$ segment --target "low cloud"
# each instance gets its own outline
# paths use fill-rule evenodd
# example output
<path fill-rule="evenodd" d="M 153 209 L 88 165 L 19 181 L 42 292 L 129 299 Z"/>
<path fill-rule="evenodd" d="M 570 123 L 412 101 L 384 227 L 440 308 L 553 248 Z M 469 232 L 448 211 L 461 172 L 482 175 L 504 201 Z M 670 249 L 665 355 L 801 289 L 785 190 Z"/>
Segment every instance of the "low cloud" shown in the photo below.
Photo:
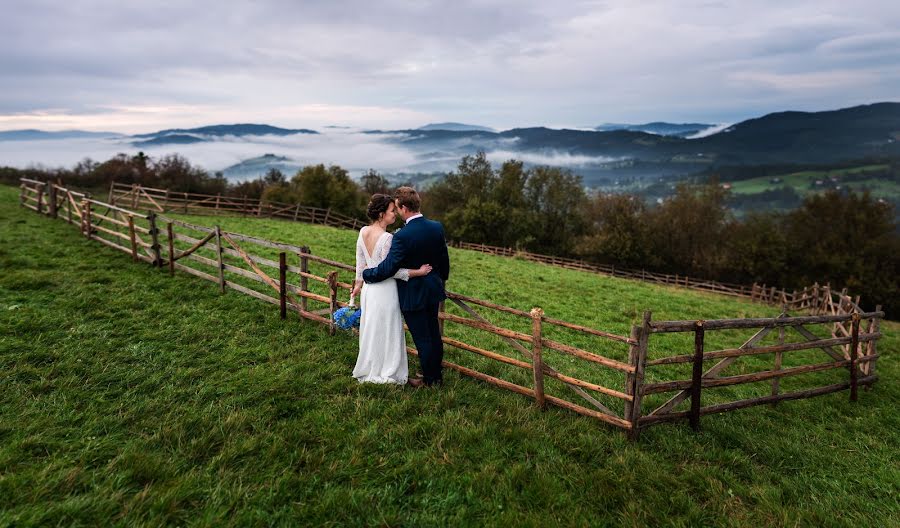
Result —
<path fill-rule="evenodd" d="M 384 173 L 445 172 L 456 168 L 462 156 L 484 150 L 491 162 L 497 166 L 510 159 L 520 160 L 530 165 L 551 165 L 576 169 L 613 161 L 611 157 L 575 155 L 563 152 L 530 152 L 513 150 L 514 140 L 502 139 L 483 146 L 462 141 L 424 148 L 403 143 L 404 134 L 367 134 L 358 129 L 323 129 L 320 134 L 299 134 L 287 136 L 228 136 L 201 143 L 183 145 L 135 146 L 132 138 L 108 139 L 70 139 L 27 141 L 0 141 L 0 164 L 22 168 L 33 166 L 70 168 L 85 158 L 103 162 L 119 153 L 134 155 L 141 151 L 155 160 L 171 154 L 179 154 L 210 172 L 223 170 L 242 161 L 269 154 L 288 158 L 289 163 L 299 166 L 323 163 L 341 165 L 357 177 L 370 168 Z"/>

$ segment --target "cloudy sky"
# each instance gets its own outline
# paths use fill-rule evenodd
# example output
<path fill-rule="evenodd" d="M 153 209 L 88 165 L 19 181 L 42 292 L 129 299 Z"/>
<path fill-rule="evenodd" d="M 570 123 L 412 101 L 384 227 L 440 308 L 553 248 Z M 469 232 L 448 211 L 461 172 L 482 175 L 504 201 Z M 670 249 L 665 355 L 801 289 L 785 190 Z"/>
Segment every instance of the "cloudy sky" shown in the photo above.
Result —
<path fill-rule="evenodd" d="M 163 128 L 237 122 L 261 122 L 288 127 L 339 125 L 387 128 L 416 127 L 430 122 L 455 121 L 505 128 L 536 125 L 582 127 L 608 122 L 682 121 L 731 122 L 786 109 L 815 111 L 900 98 L 900 3 L 895 0 L 595 1 L 460 0 L 322 1 L 243 1 L 0 0 L 0 130 L 26 128 L 147 132 Z"/>

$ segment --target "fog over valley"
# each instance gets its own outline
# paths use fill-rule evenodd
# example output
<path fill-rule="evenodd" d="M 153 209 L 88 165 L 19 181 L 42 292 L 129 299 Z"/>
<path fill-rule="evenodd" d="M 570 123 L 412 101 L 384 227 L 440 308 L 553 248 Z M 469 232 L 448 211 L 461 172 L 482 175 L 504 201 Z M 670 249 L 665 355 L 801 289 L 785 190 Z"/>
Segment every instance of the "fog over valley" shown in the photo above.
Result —
<path fill-rule="evenodd" d="M 340 165 L 357 178 L 370 168 L 386 174 L 404 174 L 446 172 L 454 169 L 462 156 L 484 150 L 492 162 L 501 163 L 509 159 L 517 159 L 533 165 L 551 165 L 578 169 L 613 161 L 614 157 L 581 155 L 545 149 L 539 151 L 515 150 L 516 138 L 474 140 L 470 137 L 423 144 L 415 141 L 416 133 L 396 132 L 374 133 L 359 129 L 339 128 L 322 128 L 314 134 L 203 137 L 203 141 L 187 144 L 135 145 L 136 138 L 127 136 L 0 141 L 0 164 L 20 168 L 34 167 L 69 168 L 85 158 L 101 162 L 120 153 L 131 155 L 143 152 L 152 158 L 160 158 L 170 154 L 178 154 L 211 173 L 222 171 L 230 181 L 239 181 L 259 177 L 272 165 L 289 175 L 300 167 L 319 163 Z M 256 159 L 268 155 L 266 159 Z"/>

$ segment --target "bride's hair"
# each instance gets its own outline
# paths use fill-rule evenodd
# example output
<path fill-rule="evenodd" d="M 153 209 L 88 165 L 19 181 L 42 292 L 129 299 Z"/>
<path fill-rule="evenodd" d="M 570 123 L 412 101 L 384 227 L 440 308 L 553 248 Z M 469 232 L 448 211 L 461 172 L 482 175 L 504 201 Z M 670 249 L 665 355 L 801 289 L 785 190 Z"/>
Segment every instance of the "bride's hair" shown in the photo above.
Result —
<path fill-rule="evenodd" d="M 367 216 L 373 221 L 378 221 L 382 215 L 386 213 L 394 199 L 390 196 L 383 194 L 374 194 L 370 200 L 367 207 Z"/>

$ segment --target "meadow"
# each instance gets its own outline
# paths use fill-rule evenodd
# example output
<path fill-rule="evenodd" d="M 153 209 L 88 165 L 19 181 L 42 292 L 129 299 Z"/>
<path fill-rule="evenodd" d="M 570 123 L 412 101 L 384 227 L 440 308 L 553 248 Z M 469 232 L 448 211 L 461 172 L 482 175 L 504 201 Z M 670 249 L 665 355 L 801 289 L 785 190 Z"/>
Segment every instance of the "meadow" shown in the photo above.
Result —
<path fill-rule="evenodd" d="M 794 188 L 801 196 L 822 192 L 827 188 L 831 188 L 835 185 L 840 185 L 857 192 L 870 191 L 873 196 L 893 200 L 900 198 L 900 185 L 883 177 L 874 177 L 850 181 L 841 181 L 842 177 L 868 172 L 885 170 L 888 166 L 882 165 L 868 165 L 844 169 L 812 171 L 803 171 L 775 176 L 767 176 L 731 182 L 731 191 L 736 194 L 754 194 L 778 189 L 785 186 Z M 824 185 L 816 186 L 815 181 L 822 181 Z M 836 178 L 837 184 L 832 184 L 830 178 Z"/>
<path fill-rule="evenodd" d="M 180 273 L 174 277 L 79 236 L 76 228 L 18 207 L 16 188 L 0 186 L 0 487 L 0 525 L 360 525 L 607 525 L 740 526 L 755 525 L 880 526 L 900 523 L 900 470 L 896 458 L 900 431 L 897 353 L 900 348 L 900 324 L 884 322 L 878 384 L 853 404 L 845 393 L 706 417 L 698 434 L 683 424 L 650 427 L 635 444 L 616 429 L 561 409 L 537 410 L 531 400 L 449 372 L 440 391 L 359 385 L 349 375 L 356 355 L 356 339 L 346 332 L 333 337 L 320 325 L 278 318 L 278 308 Z M 656 320 L 772 316 L 778 309 L 714 295 L 611 278 L 453 249 L 450 290 L 521 309 L 541 306 L 551 316 L 625 335 L 647 308 Z M 222 225 L 223 229 L 311 247 L 316 254 L 351 263 L 356 233 L 318 226 L 255 219 L 194 217 L 191 222 Z M 675 342 L 655 351 L 666 355 L 684 344 Z M 448 350 L 447 360 L 468 359 Z"/>

